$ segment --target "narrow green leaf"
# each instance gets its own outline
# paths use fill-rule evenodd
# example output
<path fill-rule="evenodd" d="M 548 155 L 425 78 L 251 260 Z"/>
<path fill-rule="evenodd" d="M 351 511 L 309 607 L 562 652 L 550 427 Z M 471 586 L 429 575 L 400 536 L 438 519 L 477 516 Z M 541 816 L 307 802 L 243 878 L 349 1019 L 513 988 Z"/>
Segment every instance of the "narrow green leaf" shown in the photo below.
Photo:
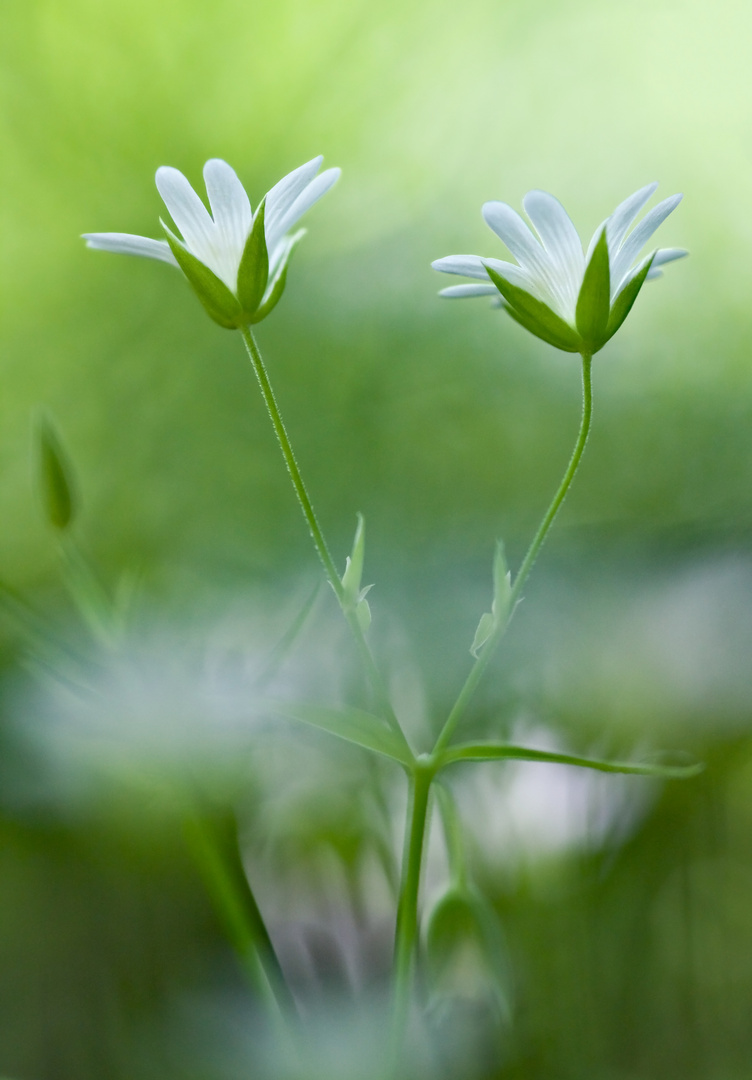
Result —
<path fill-rule="evenodd" d="M 576 322 L 578 330 L 591 352 L 597 351 L 604 344 L 610 309 L 610 274 L 608 244 L 604 227 L 586 268 L 579 294 L 576 309 Z"/>
<path fill-rule="evenodd" d="M 618 330 L 628 315 L 646 279 L 655 255 L 655 251 L 643 268 L 627 285 L 617 296 L 614 303 L 606 330 L 606 340 L 610 339 Z"/>
<path fill-rule="evenodd" d="M 508 1022 L 511 1011 L 511 966 L 503 933 L 496 912 L 475 888 L 454 886 L 448 889 L 435 905 L 427 920 L 425 955 L 427 976 L 432 995 L 441 998 L 465 998 L 468 993 L 492 993 L 501 1016 Z"/>
<path fill-rule="evenodd" d="M 361 588 L 361 583 L 364 560 L 365 538 L 365 525 L 363 515 L 358 512 L 356 529 L 351 554 L 346 560 L 346 568 L 341 580 L 344 591 L 345 600 L 353 606 L 357 604 Z"/>
<path fill-rule="evenodd" d="M 486 612 L 480 618 L 470 650 L 473 657 L 477 658 L 480 650 L 490 637 L 495 627 L 495 619 L 492 613 Z"/>
<path fill-rule="evenodd" d="M 171 250 L 188 281 L 210 317 L 221 326 L 234 330 L 244 322 L 240 305 L 237 299 L 223 282 L 207 267 L 183 246 L 165 224 L 161 222 Z"/>
<path fill-rule="evenodd" d="M 267 287 L 266 294 L 261 304 L 249 321 L 253 324 L 260 322 L 269 315 L 279 301 L 285 289 L 287 272 L 292 255 L 306 232 L 304 228 L 288 239 L 288 245 L 271 282 Z"/>
<path fill-rule="evenodd" d="M 268 282 L 269 264 L 264 225 L 265 204 L 263 200 L 256 212 L 251 231 L 247 239 L 238 272 L 237 289 L 238 299 L 245 315 L 250 316 L 256 312 L 262 300 Z"/>
<path fill-rule="evenodd" d="M 484 264 L 489 277 L 507 303 L 509 314 L 526 329 L 543 340 L 564 351 L 571 352 L 580 352 L 583 346 L 581 338 L 572 327 L 557 315 L 544 303 L 534 297 L 523 289 L 509 283 L 491 267 Z"/>
<path fill-rule="evenodd" d="M 361 630 L 366 633 L 371 626 L 372 617 L 369 602 L 363 597 L 358 603 L 356 609 L 356 613 Z"/>
<path fill-rule="evenodd" d="M 460 761 L 485 761 L 514 759 L 570 765 L 605 772 L 648 776 L 667 779 L 689 778 L 698 774 L 704 770 L 702 762 L 684 766 L 673 766 L 647 762 L 637 763 L 599 760 L 568 754 L 532 749 L 514 745 L 499 743 L 458 744 L 445 751 L 441 760 L 441 768 Z"/>
<path fill-rule="evenodd" d="M 55 429 L 49 417 L 41 412 L 37 420 L 38 467 L 42 499 L 47 519 L 53 527 L 61 531 L 66 529 L 72 521 L 76 508 L 76 499 L 72 468 Z"/>
<path fill-rule="evenodd" d="M 303 703 L 271 702 L 268 707 L 277 714 L 315 727 L 373 752 L 383 755 L 408 767 L 413 764 L 408 748 L 397 737 L 379 718 L 367 712 L 351 708 L 341 709 Z"/>

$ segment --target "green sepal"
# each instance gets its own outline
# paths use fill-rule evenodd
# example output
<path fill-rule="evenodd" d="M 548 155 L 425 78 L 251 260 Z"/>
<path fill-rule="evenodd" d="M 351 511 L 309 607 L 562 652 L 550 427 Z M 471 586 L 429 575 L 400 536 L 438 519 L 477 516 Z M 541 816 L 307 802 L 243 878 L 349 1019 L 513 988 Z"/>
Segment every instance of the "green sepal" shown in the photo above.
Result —
<path fill-rule="evenodd" d="M 372 752 L 385 756 L 408 767 L 414 765 L 408 747 L 380 718 L 364 711 L 352 708 L 338 709 L 317 705 L 292 702 L 273 702 L 268 707 L 279 715 L 313 726 Z"/>
<path fill-rule="evenodd" d="M 269 265 L 268 252 L 266 243 L 264 219 L 265 215 L 265 204 L 263 200 L 257 209 L 252 228 L 246 241 L 238 272 L 237 287 L 237 296 L 245 316 L 249 317 L 255 314 L 262 300 L 268 283 Z"/>
<path fill-rule="evenodd" d="M 41 412 L 37 420 L 38 466 L 42 499 L 47 519 L 54 528 L 63 531 L 69 526 L 74 516 L 77 502 L 72 468 L 55 429 L 49 417 Z"/>
<path fill-rule="evenodd" d="M 209 316 L 224 328 L 235 329 L 244 324 L 243 312 L 237 299 L 228 288 L 209 268 L 186 249 L 163 222 L 161 223 L 166 235 L 169 246 L 178 264 Z"/>
<path fill-rule="evenodd" d="M 510 315 L 527 330 L 553 346 L 568 352 L 581 352 L 582 342 L 577 333 L 545 304 L 523 289 L 513 285 L 505 279 L 491 267 L 484 263 L 485 268 L 490 278 L 508 305 L 507 309 Z"/>
<path fill-rule="evenodd" d="M 576 322 L 577 328 L 585 343 L 586 350 L 592 354 L 600 349 L 607 339 L 606 334 L 610 311 L 610 275 L 609 256 L 606 229 L 604 226 L 585 271 L 576 306 Z"/>
<path fill-rule="evenodd" d="M 605 340 L 609 340 L 618 330 L 628 315 L 646 279 L 656 253 L 654 252 L 640 272 L 633 277 L 617 296 L 614 302 L 606 330 L 606 336 Z"/>
<path fill-rule="evenodd" d="M 257 324 L 269 315 L 279 301 L 285 289 L 287 272 L 292 254 L 307 231 L 302 229 L 287 240 L 287 249 L 282 257 L 271 282 L 267 287 L 266 294 L 261 304 L 251 319 L 246 320 L 252 324 Z"/>

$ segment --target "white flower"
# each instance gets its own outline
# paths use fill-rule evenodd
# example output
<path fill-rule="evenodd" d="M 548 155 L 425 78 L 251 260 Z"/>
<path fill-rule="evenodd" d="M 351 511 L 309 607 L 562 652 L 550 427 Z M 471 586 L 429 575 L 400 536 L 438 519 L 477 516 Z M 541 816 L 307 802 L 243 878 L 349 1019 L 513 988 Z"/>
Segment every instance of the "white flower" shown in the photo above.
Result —
<path fill-rule="evenodd" d="M 156 170 L 156 186 L 182 238 L 175 236 L 162 221 L 167 241 L 120 233 L 83 234 L 89 248 L 157 259 L 182 268 L 211 316 L 228 328 L 259 321 L 269 313 L 283 292 L 288 261 L 304 230 L 291 235 L 290 231 L 305 212 L 336 182 L 341 170 L 334 168 L 318 173 L 323 159 L 320 155 L 287 175 L 268 192 L 253 214 L 247 193 L 233 169 L 221 159 L 211 159 L 205 163 L 203 173 L 211 214 L 181 171 L 165 165 Z"/>
<path fill-rule="evenodd" d="M 431 263 L 435 270 L 479 279 L 477 284 L 454 285 L 441 291 L 440 295 L 455 298 L 502 294 L 503 305 L 518 322 L 539 336 L 567 352 L 595 352 L 616 332 L 631 308 L 645 279 L 661 276 L 660 266 L 688 254 L 684 250 L 673 248 L 655 250 L 635 265 L 638 255 L 651 236 L 682 199 L 680 194 L 669 197 L 654 207 L 632 228 L 635 218 L 659 185 L 653 182 L 627 198 L 595 232 L 585 255 L 579 236 L 565 209 L 554 196 L 542 191 L 531 191 L 523 198 L 523 206 L 536 231 L 537 238 L 513 208 L 499 201 L 486 202 L 482 209 L 484 219 L 517 260 L 517 264 L 473 255 L 448 256 Z"/>

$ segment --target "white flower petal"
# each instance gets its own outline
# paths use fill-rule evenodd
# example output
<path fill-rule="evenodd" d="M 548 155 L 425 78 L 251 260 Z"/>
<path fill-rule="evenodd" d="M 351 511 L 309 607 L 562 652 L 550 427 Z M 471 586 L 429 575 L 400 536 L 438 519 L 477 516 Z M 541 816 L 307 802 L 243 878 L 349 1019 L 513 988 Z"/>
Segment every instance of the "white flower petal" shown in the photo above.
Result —
<path fill-rule="evenodd" d="M 216 263 L 216 228 L 205 206 L 184 175 L 177 169 L 167 166 L 162 166 L 157 170 L 155 180 L 159 192 L 188 249 L 215 272 L 219 273 Z"/>
<path fill-rule="evenodd" d="M 625 275 L 614 294 L 614 298 L 644 267 L 652 259 L 652 263 L 645 280 L 652 280 L 663 275 L 663 271 L 658 267 L 689 255 L 687 250 L 675 248 L 668 248 L 655 251 L 644 258 Z"/>
<path fill-rule="evenodd" d="M 635 227 L 625 240 L 613 259 L 612 268 L 612 279 L 617 281 L 623 277 L 640 251 L 656 230 L 681 201 L 682 195 L 678 194 L 664 200 L 652 209 Z"/>
<path fill-rule="evenodd" d="M 607 218 L 602 221 L 591 237 L 585 257 L 585 264 L 588 265 L 596 245 L 602 233 L 603 229 L 607 224 L 609 219 Z M 610 260 L 613 261 L 613 251 L 609 245 L 609 252 Z"/>
<path fill-rule="evenodd" d="M 477 278 L 487 282 L 488 276 L 480 256 L 470 255 L 456 255 L 438 259 L 431 263 L 431 267 L 437 271 L 454 274 Z"/>
<path fill-rule="evenodd" d="M 535 238 L 521 217 L 507 204 L 493 201 L 485 203 L 482 209 L 484 220 L 502 240 L 518 261 L 521 267 L 529 272 L 531 280 L 536 283 L 536 296 L 549 305 L 567 321 L 574 321 L 574 308 L 571 301 L 572 290 L 563 288 L 560 272 L 547 251 Z"/>
<path fill-rule="evenodd" d="M 88 247 L 92 249 L 150 258 L 166 262 L 174 266 L 178 265 L 171 251 L 167 242 L 131 234 L 113 233 L 82 234 Z"/>
<path fill-rule="evenodd" d="M 549 261 L 543 248 L 520 216 L 507 204 L 496 201 L 484 203 L 482 213 L 485 221 L 507 247 L 521 265 L 534 272 L 543 274 L 549 270 Z"/>
<path fill-rule="evenodd" d="M 541 299 L 545 299 L 545 290 L 540 287 L 539 280 L 529 271 L 525 268 L 505 261 L 490 258 L 481 260 L 512 284 L 533 293 Z"/>
<path fill-rule="evenodd" d="M 491 296 L 498 295 L 498 291 L 494 285 L 490 284 L 486 285 L 479 283 L 473 283 L 471 284 L 464 284 L 448 287 L 441 290 L 438 295 L 448 298 L 466 298 L 490 295 Z"/>
<path fill-rule="evenodd" d="M 655 253 L 651 253 L 645 257 L 635 266 L 625 274 L 620 282 L 614 288 L 614 283 L 612 279 L 612 304 L 617 297 L 623 290 L 644 268 L 647 263 L 654 257 Z M 652 270 L 648 272 L 647 278 L 650 278 Z M 660 275 L 660 270 L 656 275 Z"/>
<path fill-rule="evenodd" d="M 210 159 L 204 166 L 203 173 L 210 205 L 219 241 L 223 244 L 239 252 L 238 261 L 243 251 L 253 220 L 250 201 L 246 192 L 236 173 L 227 163 L 220 159 Z"/>
<path fill-rule="evenodd" d="M 271 235 L 278 240 L 281 235 L 278 229 L 278 223 L 300 194 L 316 175 L 323 161 L 323 155 L 319 156 L 302 165 L 284 177 L 268 191 L 265 197 L 265 228 L 269 249 L 276 245 L 268 240 Z"/>
<path fill-rule="evenodd" d="M 318 175 L 311 181 L 288 207 L 285 213 L 275 218 L 271 228 L 266 224 L 267 243 L 273 248 L 278 240 L 292 228 L 304 213 L 330 189 L 340 176 L 341 170 L 337 168 L 331 168 Z"/>
<path fill-rule="evenodd" d="M 544 191 L 534 190 L 527 193 L 523 200 L 523 205 L 552 261 L 559 272 L 560 286 L 569 306 L 574 311 L 585 267 L 582 244 L 574 225 L 560 202 L 555 197 Z"/>
<path fill-rule="evenodd" d="M 656 252 L 651 269 L 651 273 L 653 268 L 684 257 L 688 256 L 689 252 L 685 249 L 671 248 L 660 249 Z"/>
<path fill-rule="evenodd" d="M 653 182 L 638 190 L 617 206 L 607 221 L 607 239 L 610 252 L 615 253 L 621 244 L 628 229 L 642 208 L 657 189 L 659 183 Z"/>

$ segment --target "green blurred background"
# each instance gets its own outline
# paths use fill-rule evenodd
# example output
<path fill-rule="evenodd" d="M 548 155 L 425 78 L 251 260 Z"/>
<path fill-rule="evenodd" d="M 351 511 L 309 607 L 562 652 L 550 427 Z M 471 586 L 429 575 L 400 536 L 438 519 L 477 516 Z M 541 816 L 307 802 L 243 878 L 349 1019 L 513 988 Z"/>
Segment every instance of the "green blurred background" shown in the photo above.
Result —
<path fill-rule="evenodd" d="M 178 275 L 159 264 L 87 252 L 78 234 L 97 230 L 158 235 L 157 165 L 177 165 L 197 186 L 207 157 L 228 159 L 256 201 L 279 177 L 319 152 L 344 171 L 338 186 L 312 212 L 281 303 L 258 336 L 312 496 L 340 565 L 360 510 L 367 518 L 374 642 L 418 742 L 439 724 L 469 664 L 468 645 L 488 596 L 493 540 L 503 537 L 515 566 L 562 472 L 578 427 L 578 362 L 533 339 L 485 302 L 443 303 L 431 259 L 458 252 L 502 255 L 479 210 L 488 198 L 518 205 L 530 187 L 554 191 L 587 237 L 622 198 L 652 179 L 686 198 L 659 233 L 661 245 L 689 247 L 692 256 L 646 287 L 622 332 L 594 361 L 595 421 L 585 461 L 471 721 L 477 733 L 520 733 L 601 755 L 685 751 L 709 762 L 698 782 L 594 789 L 525 772 L 457 776 L 477 878 L 502 915 L 511 971 L 512 1020 L 478 1070 L 517 1078 L 745 1078 L 752 1075 L 752 716 L 752 550 L 752 379 L 748 252 L 752 240 L 751 9 L 737 0 L 635 0 L 629 5 L 543 0 L 247 2 L 236 0 L 5 0 L 0 9 L 0 314 L 2 325 L 0 420 L 0 574 L 61 634 L 80 641 L 32 479 L 31 416 L 40 404 L 51 410 L 77 468 L 82 508 L 77 528 L 106 582 L 136 571 L 146 637 L 248 665 L 286 628 L 318 573 L 240 338 L 210 323 Z M 0 1071 L 22 1078 L 262 1075 L 246 1039 L 241 982 L 175 828 L 148 797 L 72 797 L 42 739 L 21 736 L 42 712 L 17 621 L 2 621 L 5 735 L 0 856 Z M 373 792 L 400 802 L 396 778 L 370 774 L 359 756 L 291 729 L 243 793 L 246 848 L 292 971 L 302 925 L 329 927 L 319 966 L 308 934 L 308 965 L 325 984 L 348 893 L 330 866 L 332 850 L 367 894 Z M 321 596 L 287 677 L 294 690 L 329 699 L 360 692 L 328 597 Z M 366 900 L 379 935 L 388 937 L 388 903 Z M 383 946 L 364 967 L 378 983 Z"/>

